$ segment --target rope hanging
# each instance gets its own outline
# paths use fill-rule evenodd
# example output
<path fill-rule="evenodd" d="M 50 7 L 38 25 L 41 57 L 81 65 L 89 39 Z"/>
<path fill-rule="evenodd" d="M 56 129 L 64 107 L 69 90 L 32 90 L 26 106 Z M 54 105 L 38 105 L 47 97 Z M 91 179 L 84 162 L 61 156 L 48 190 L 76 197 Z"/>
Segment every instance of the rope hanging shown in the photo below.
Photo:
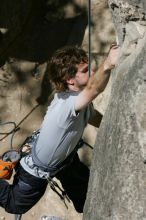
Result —
<path fill-rule="evenodd" d="M 1 122 L 0 120 L 0 126 L 1 126 L 5 125 L 10 124 L 14 126 L 14 128 L 8 132 L 0 132 L 0 135 L 4 135 L 4 137 L 0 139 L 0 141 L 4 140 L 7 136 L 11 135 L 10 142 L 10 148 L 12 151 L 13 147 L 13 139 L 16 132 L 20 129 L 19 125 L 32 113 L 39 105 L 39 104 L 35 106 L 22 120 L 16 125 L 16 123 L 14 122 L 9 121 L 11 122 Z M 21 220 L 22 218 L 22 214 L 14 214 L 14 219 L 17 220 Z"/>
<path fill-rule="evenodd" d="M 4 135 L 1 139 L 0 137 L 0 141 L 4 140 L 6 138 L 10 135 L 11 135 L 10 148 L 11 149 L 13 149 L 13 143 L 12 145 L 13 139 L 13 138 L 15 134 L 20 128 L 19 126 L 26 120 L 29 116 L 39 105 L 38 103 L 37 105 L 33 107 L 29 113 L 25 116 L 24 117 L 16 126 L 16 123 L 14 122 L 9 121 L 11 122 L 1 122 L 0 120 L 0 126 L 1 126 L 5 125 L 10 124 L 14 126 L 14 128 L 8 132 L 0 132 L 0 135 Z"/>

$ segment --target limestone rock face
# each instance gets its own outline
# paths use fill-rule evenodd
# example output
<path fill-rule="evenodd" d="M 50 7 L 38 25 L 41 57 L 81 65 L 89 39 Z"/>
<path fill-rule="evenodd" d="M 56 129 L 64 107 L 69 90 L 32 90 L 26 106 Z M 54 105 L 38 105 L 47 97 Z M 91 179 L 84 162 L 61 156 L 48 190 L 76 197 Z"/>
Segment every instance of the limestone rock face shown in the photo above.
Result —
<path fill-rule="evenodd" d="M 16 123 L 20 129 L 15 134 L 13 140 L 13 147 L 17 148 L 25 139 L 29 135 L 35 130 L 38 129 L 42 121 L 49 101 L 47 97 L 51 94 L 52 90 L 47 77 L 47 63 L 54 50 L 67 44 L 81 45 L 88 53 L 88 24 L 87 19 L 88 13 L 88 1 L 80 0 L 65 1 L 51 0 L 15 0 L 11 1 L 7 0 L 1 0 L 0 3 L 0 123 L 11 121 Z M 98 66 L 106 55 L 110 44 L 115 41 L 113 24 L 111 20 L 111 15 L 108 7 L 107 0 L 93 0 L 91 6 L 91 51 L 96 67 Z M 38 220 L 44 215 L 48 216 L 52 215 L 60 217 L 67 220 L 80 220 L 83 215 L 75 212 L 72 202 L 68 204 L 68 210 L 58 196 L 51 191 L 48 187 L 44 196 L 29 212 L 22 216 L 22 219 Z M 89 144 L 93 145 L 96 137 L 97 129 L 93 127 L 88 126 L 84 137 Z M 0 154 L 9 149 L 11 141 L 12 133 L 5 138 L 2 137 L 5 135 L 0 135 L 3 139 L 0 143 Z M 89 167 L 92 154 L 92 150 L 85 146 L 79 154 Z M 107 106 L 107 97 L 102 104 L 104 93 L 95 101 L 95 105 L 100 112 L 104 113 L 105 103 Z M 0 207 L 0 218 L 9 220 L 14 219 L 14 215 L 8 214 Z M 0 127 L 0 132 L 10 132 L 13 128 L 12 124 L 8 124 Z"/>
<path fill-rule="evenodd" d="M 87 1 L 81 0 L 66 1 L 50 0 L 15 0 L 11 1 L 7 0 L 1 0 L 0 3 L 0 133 L 8 133 L 14 128 L 13 124 L 1 125 L 1 123 L 9 122 L 15 122 L 19 128 L 15 134 L 13 140 L 13 147 L 17 148 L 34 130 L 38 129 L 42 121 L 49 101 L 47 97 L 51 94 L 52 90 L 47 77 L 47 63 L 54 50 L 67 44 L 82 45 L 87 52 L 88 44 Z M 107 48 L 107 44 L 112 41 L 112 36 L 107 37 L 113 27 L 111 20 L 111 16 L 105 0 L 100 5 L 99 0 L 92 1 L 92 16 L 93 21 L 92 32 L 92 51 L 96 57 L 97 66 L 102 56 L 98 54 L 102 51 L 106 54 Z M 82 214 L 77 213 L 74 208 L 72 203 L 67 204 L 68 209 L 56 194 L 48 187 L 45 194 L 41 200 L 28 212 L 24 215 L 22 215 L 22 219 L 40 220 L 42 216 L 57 216 L 63 219 L 79 220 L 82 218 Z M 4 134 L 0 134 L 0 155 L 10 148 L 12 132 L 6 138 Z M 92 150 L 84 146 L 84 152 L 81 152 L 83 159 L 87 161 L 87 165 L 90 165 L 90 161 Z M 14 219 L 14 215 L 8 214 L 0 206 L 0 219 L 5 219 L 10 220 Z M 96 132 L 94 128 L 87 131 L 89 138 L 94 143 Z M 96 14 L 96 8 L 100 13 Z M 94 25 L 98 22 L 99 25 Z"/>
<path fill-rule="evenodd" d="M 146 167 L 145 163 L 146 159 L 146 64 L 145 60 L 146 54 L 146 32 L 145 13 L 143 9 L 145 4 L 144 1 L 111 1 L 108 1 L 113 13 L 118 35 L 121 48 L 120 50 L 119 61 L 117 66 L 113 72 L 112 89 L 110 100 L 100 128 L 97 135 L 96 142 L 93 154 L 93 161 L 92 165 L 88 192 L 83 219 L 86 220 L 92 219 L 101 220 L 142 220 L 146 219 L 146 199 L 145 195 L 146 189 Z M 123 18 L 118 16 L 122 14 Z M 122 25 L 122 28 L 117 25 Z M 123 27 L 124 29 L 124 36 L 123 33 Z"/>

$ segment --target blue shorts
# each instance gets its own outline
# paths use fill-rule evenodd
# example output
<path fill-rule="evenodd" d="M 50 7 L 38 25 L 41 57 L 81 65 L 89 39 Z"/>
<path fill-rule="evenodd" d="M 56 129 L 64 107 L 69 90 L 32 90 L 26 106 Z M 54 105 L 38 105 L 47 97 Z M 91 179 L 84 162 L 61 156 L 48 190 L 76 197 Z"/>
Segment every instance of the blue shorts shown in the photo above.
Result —
<path fill-rule="evenodd" d="M 30 174 L 23 169 L 19 163 L 17 168 L 13 183 L 11 186 L 7 181 L 0 179 L 0 206 L 4 208 L 8 213 L 17 214 L 23 214 L 33 207 L 39 200 L 44 194 L 48 183 L 47 179 L 42 179 L 34 176 Z M 77 212 L 83 212 L 84 203 L 85 203 L 88 184 L 89 176 L 89 170 L 79 159 L 77 152 L 73 158 L 72 162 L 66 167 L 57 173 L 56 177 L 59 179 L 62 185 L 68 196 L 72 201 Z"/>
<path fill-rule="evenodd" d="M 26 212 L 36 204 L 43 195 L 45 192 L 48 183 L 49 182 L 45 179 L 38 178 L 32 175 L 27 172 L 19 165 L 15 174 L 13 184 L 11 185 L 6 181 L 2 179 L 0 179 L 0 206 L 4 208 L 8 213 L 17 214 L 22 214 Z"/>

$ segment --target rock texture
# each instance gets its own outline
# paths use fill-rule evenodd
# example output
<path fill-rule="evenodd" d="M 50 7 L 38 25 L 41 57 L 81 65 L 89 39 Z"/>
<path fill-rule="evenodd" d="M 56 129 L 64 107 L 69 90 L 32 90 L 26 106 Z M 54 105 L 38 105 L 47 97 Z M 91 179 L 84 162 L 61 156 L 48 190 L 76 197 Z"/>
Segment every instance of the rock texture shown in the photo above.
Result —
<path fill-rule="evenodd" d="M 13 147 L 17 148 L 31 132 L 37 129 L 40 125 L 43 119 L 49 100 L 49 96 L 52 90 L 47 77 L 47 63 L 54 50 L 67 44 L 80 45 L 88 52 L 88 1 L 80 0 L 65 1 L 51 0 L 16 0 L 12 1 L 6 0 L 1 0 L 0 3 L 0 123 L 11 121 L 16 123 L 19 128 L 14 136 L 13 143 Z M 91 52 L 93 63 L 96 68 L 102 61 L 107 53 L 109 46 L 115 39 L 113 24 L 111 21 L 111 14 L 108 8 L 107 1 L 93 0 L 91 6 Z M 22 216 L 22 220 L 24 219 L 39 220 L 44 215 L 48 216 L 52 215 L 61 217 L 66 220 L 80 220 L 82 215 L 75 212 L 72 203 L 68 204 L 67 210 L 62 201 L 48 187 L 46 193 L 39 203 L 34 207 L 29 212 Z M 94 103 L 100 112 L 104 113 L 107 105 L 107 94 L 111 92 L 109 87 Z M 12 133 L 4 138 L 5 135 L 0 134 L 0 154 L 10 148 Z M 88 126 L 84 135 L 85 140 L 92 145 L 94 144 L 97 131 L 94 127 Z M 85 146 L 80 152 L 80 157 L 89 167 L 92 154 L 92 150 Z M 0 207 L 0 219 L 12 220 L 15 216 L 6 213 Z M 0 133 L 9 132 L 13 129 L 13 124 L 0 126 Z"/>
<path fill-rule="evenodd" d="M 113 73 L 112 91 L 108 107 L 105 114 L 103 121 L 97 135 L 90 178 L 88 194 L 83 217 L 84 220 L 94 219 L 99 220 L 146 220 L 146 200 L 145 196 L 146 188 L 146 167 L 145 163 L 146 155 L 146 65 L 145 61 L 146 53 L 146 20 L 144 8 L 144 1 L 117 1 L 110 0 L 109 5 L 114 16 L 115 25 L 117 28 L 118 37 L 121 48 L 119 58 L 119 62 Z"/>

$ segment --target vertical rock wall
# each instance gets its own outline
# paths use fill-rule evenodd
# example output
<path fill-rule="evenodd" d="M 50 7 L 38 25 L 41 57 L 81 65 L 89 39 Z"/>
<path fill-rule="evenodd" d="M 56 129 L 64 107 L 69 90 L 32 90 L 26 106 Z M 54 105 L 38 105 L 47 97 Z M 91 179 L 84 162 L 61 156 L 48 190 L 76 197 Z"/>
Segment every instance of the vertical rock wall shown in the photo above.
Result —
<path fill-rule="evenodd" d="M 0 3 L 0 114 L 0 122 L 14 121 L 20 128 L 16 133 L 13 140 L 13 147 L 17 148 L 22 142 L 31 132 L 39 127 L 43 118 L 48 102 L 48 97 L 51 92 L 51 87 L 48 81 L 46 72 L 47 68 L 47 63 L 54 50 L 67 44 L 82 45 L 84 49 L 88 52 L 88 25 L 87 23 L 88 1 L 80 0 L 66 1 L 50 0 L 43 1 L 41 0 L 16 0 L 12 1 L 6 0 L 1 0 Z M 113 25 L 111 21 L 111 15 L 106 1 L 93 0 L 91 3 L 91 54 L 96 68 L 106 55 L 110 44 L 115 41 Z M 58 215 L 66 219 L 74 219 L 78 220 L 82 218 L 82 214 L 76 213 L 72 204 L 68 204 L 69 209 L 67 210 L 59 198 L 50 191 L 48 186 L 46 193 L 40 202 L 31 210 L 26 214 L 22 216 L 22 219 L 39 219 L 44 214 L 51 215 L 49 214 Z M 93 146 L 97 130 L 91 126 L 86 129 L 85 136 L 86 140 Z M 95 106 L 103 113 L 105 108 L 106 99 L 106 95 L 102 94 L 95 102 Z M 11 134 L 0 142 L 0 154 L 10 148 Z M 90 166 L 89 155 L 92 154 L 90 149 L 83 148 L 82 157 Z M 0 207 L 0 218 L 10 219 L 14 219 L 14 216 L 6 213 Z M 0 126 L 0 132 L 9 132 L 14 127 L 11 125 Z M 103 96 L 105 101 L 102 104 Z M 1 138 L 5 135 L 0 135 Z"/>
<path fill-rule="evenodd" d="M 88 193 L 87 199 L 84 211 L 84 220 L 94 219 L 99 220 L 142 220 L 146 219 L 146 199 L 145 195 L 146 191 L 146 167 L 145 163 L 146 157 L 146 64 L 145 60 L 146 54 L 146 20 L 144 8 L 145 2 L 143 1 L 114 1 L 109 1 L 109 5 L 112 11 L 119 41 L 121 47 L 118 64 L 116 68 L 113 72 L 112 92 L 107 110 L 97 136 L 95 146 Z"/>

